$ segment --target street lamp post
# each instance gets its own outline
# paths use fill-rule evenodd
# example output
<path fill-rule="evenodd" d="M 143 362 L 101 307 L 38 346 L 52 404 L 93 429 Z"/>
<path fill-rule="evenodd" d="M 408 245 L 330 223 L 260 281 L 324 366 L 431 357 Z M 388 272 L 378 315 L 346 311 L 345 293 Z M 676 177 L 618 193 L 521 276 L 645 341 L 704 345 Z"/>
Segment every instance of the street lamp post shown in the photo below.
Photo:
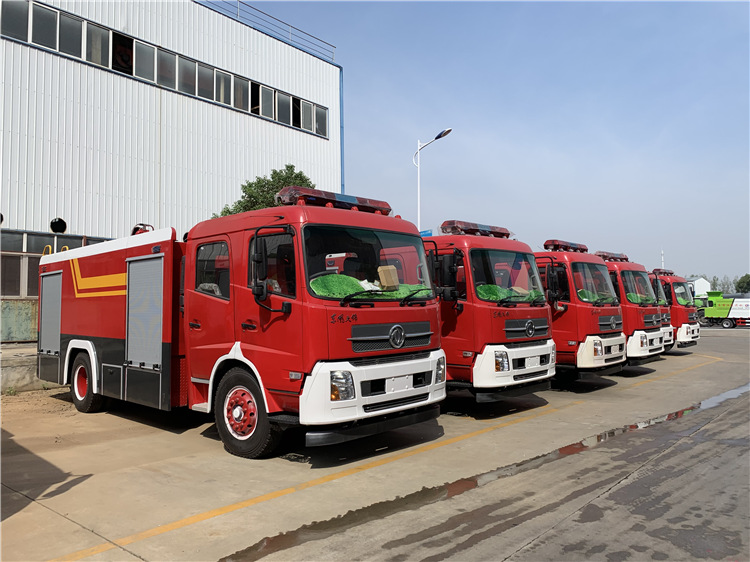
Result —
<path fill-rule="evenodd" d="M 418 139 L 418 147 L 413 157 L 413 162 L 417 169 L 417 226 L 419 231 L 421 232 L 421 188 L 420 181 L 421 183 L 420 166 L 420 151 L 431 143 L 448 135 L 452 130 L 451 128 L 447 128 L 436 135 L 435 138 L 428 142 L 423 144 Z"/>

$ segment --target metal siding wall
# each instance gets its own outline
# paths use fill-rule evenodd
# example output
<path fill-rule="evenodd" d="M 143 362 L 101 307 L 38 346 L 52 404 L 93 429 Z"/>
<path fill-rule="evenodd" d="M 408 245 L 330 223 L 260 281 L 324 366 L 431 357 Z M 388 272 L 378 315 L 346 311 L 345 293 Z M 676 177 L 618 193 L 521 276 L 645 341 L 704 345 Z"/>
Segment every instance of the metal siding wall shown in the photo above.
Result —
<path fill-rule="evenodd" d="M 69 233 L 108 237 L 124 236 L 137 221 L 153 224 L 156 228 L 174 226 L 179 235 L 240 197 L 240 184 L 290 163 L 306 173 L 319 188 L 339 192 L 341 183 L 339 96 L 339 68 L 307 54 L 191 2 L 54 2 L 48 3 L 85 18 L 299 96 L 329 108 L 328 140 L 207 102 L 170 91 L 32 47 L 0 39 L 0 59 L 3 63 L 0 132 L 3 144 L 0 198 L 6 228 L 47 231 L 50 220 L 58 215 L 67 221 Z"/>

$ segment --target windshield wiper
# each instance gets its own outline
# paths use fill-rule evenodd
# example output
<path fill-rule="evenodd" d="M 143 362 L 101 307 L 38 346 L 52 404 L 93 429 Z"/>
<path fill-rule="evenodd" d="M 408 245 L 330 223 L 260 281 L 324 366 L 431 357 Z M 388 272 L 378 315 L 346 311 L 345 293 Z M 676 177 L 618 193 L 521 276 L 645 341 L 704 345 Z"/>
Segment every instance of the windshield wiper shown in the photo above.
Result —
<path fill-rule="evenodd" d="M 345 306 L 350 303 L 353 298 L 360 295 L 369 294 L 381 294 L 385 292 L 380 289 L 369 289 L 366 290 L 355 292 L 348 295 L 341 299 L 340 306 Z"/>
<path fill-rule="evenodd" d="M 594 307 L 595 306 L 600 306 L 604 304 L 610 303 L 614 304 L 614 300 L 610 297 L 606 297 L 604 298 L 600 298 L 593 302 Z"/>
<path fill-rule="evenodd" d="M 538 296 L 533 299 L 530 303 L 531 306 L 543 306 L 546 302 L 546 298 L 543 296 Z"/>
<path fill-rule="evenodd" d="M 497 306 L 502 306 L 513 307 L 517 306 L 517 303 L 512 300 L 518 295 L 514 295 L 512 296 L 506 297 L 496 302 Z"/>
<path fill-rule="evenodd" d="M 400 301 L 399 305 L 402 306 L 408 305 L 409 306 L 416 305 L 425 306 L 427 302 L 421 301 L 423 302 L 410 302 L 410 298 L 411 299 L 418 293 L 424 291 L 431 291 L 427 288 L 422 288 L 411 292 L 407 295 Z"/>

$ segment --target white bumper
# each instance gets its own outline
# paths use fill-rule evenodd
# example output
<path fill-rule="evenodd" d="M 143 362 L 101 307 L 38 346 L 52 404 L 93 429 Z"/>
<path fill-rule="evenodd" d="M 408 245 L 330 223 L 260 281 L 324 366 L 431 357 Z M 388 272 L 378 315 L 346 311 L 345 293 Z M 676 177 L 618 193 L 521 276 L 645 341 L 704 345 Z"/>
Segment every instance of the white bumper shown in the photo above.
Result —
<path fill-rule="evenodd" d="M 486 345 L 482 352 L 476 359 L 472 375 L 474 388 L 491 389 L 516 385 L 534 381 L 544 380 L 555 375 L 555 344 L 551 339 L 537 345 L 518 348 L 513 348 L 503 345 Z M 510 370 L 497 372 L 495 368 L 495 352 L 507 352 Z"/>
<path fill-rule="evenodd" d="M 662 326 L 661 330 L 663 338 L 663 345 L 665 346 L 674 344 L 674 327 L 670 325 L 668 326 Z"/>
<path fill-rule="evenodd" d="M 638 358 L 643 358 L 664 352 L 663 336 L 661 331 L 646 332 L 642 330 L 636 330 L 633 335 L 627 339 L 627 357 Z"/>
<path fill-rule="evenodd" d="M 597 369 L 619 364 L 626 360 L 626 354 L 625 347 L 626 339 L 624 334 L 620 333 L 618 337 L 609 337 L 605 338 L 595 335 L 589 335 L 579 347 L 577 352 L 576 361 L 576 367 L 580 369 Z M 600 349 L 603 354 L 600 354 Z"/>
<path fill-rule="evenodd" d="M 700 337 L 700 326 L 697 322 L 692 324 L 684 324 L 679 327 L 677 331 L 677 343 L 679 344 L 692 342 L 696 342 Z"/>
<path fill-rule="evenodd" d="M 348 361 L 328 362 L 320 362 L 316 364 L 310 376 L 306 379 L 300 399 L 300 408 L 299 417 L 301 425 L 324 425 L 361 420 L 436 403 L 444 399 L 446 395 L 446 382 L 435 383 L 438 360 L 445 357 L 443 350 L 435 350 L 423 359 L 406 360 L 378 365 L 355 366 Z M 349 400 L 331 401 L 331 371 L 350 371 L 354 382 L 355 397 Z M 414 386 L 424 372 L 430 372 L 429 383 L 423 386 Z M 370 393 L 364 397 L 363 392 Z"/>

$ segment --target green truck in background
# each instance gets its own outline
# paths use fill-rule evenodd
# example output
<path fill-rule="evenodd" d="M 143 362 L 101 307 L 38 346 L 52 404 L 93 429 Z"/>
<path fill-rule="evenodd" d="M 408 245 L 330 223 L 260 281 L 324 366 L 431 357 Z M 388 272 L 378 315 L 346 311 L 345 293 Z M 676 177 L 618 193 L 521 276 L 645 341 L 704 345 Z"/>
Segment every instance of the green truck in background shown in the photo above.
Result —
<path fill-rule="evenodd" d="M 750 293 L 723 294 L 719 291 L 708 291 L 706 297 L 695 297 L 695 304 L 698 308 L 698 321 L 703 326 L 720 325 L 724 328 L 733 328 L 737 326 L 747 326 L 750 321 Z"/>

